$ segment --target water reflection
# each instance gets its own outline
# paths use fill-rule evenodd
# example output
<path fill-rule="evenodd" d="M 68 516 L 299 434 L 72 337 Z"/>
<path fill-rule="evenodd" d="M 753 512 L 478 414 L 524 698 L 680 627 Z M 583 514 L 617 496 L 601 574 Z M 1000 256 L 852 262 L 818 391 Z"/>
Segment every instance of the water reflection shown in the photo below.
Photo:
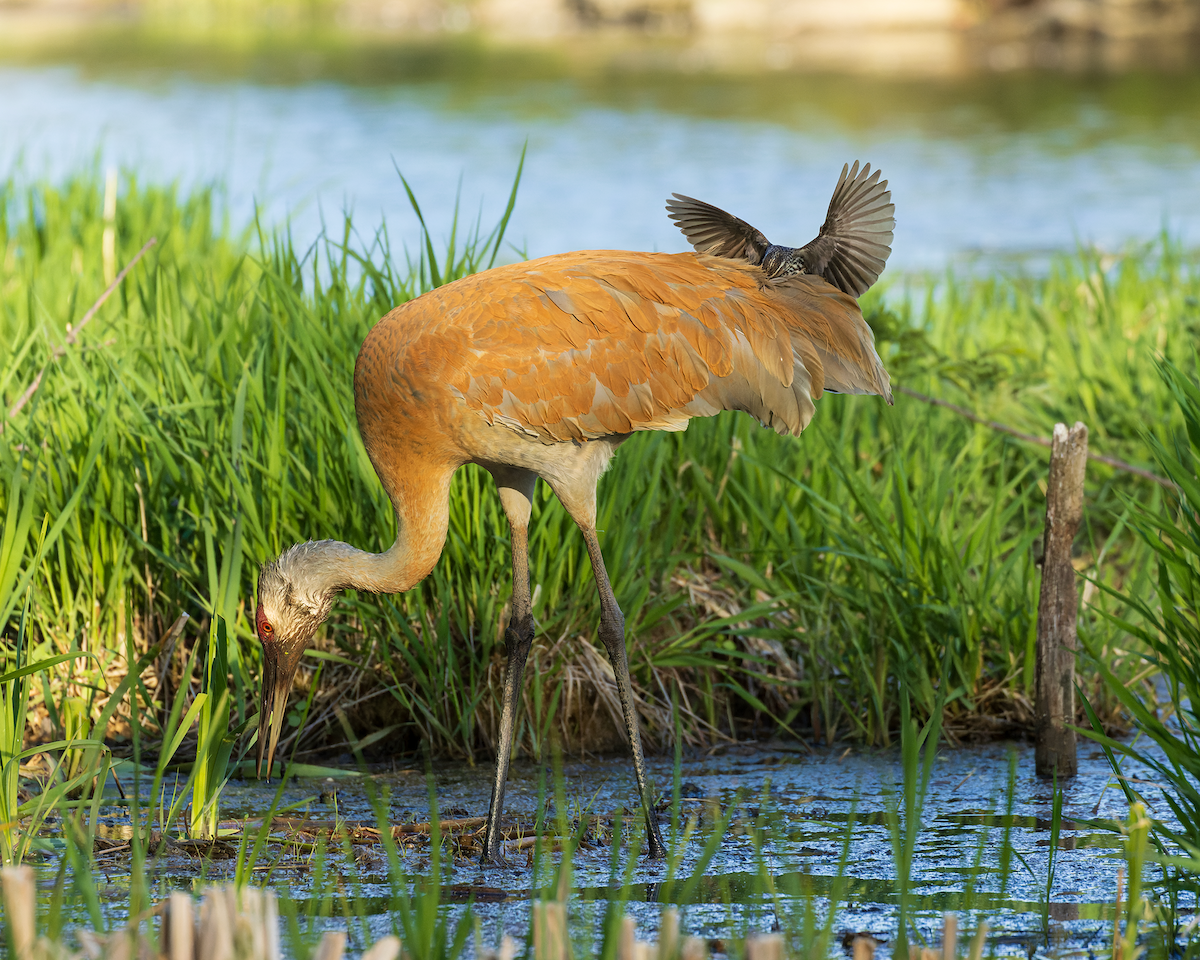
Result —
<path fill-rule="evenodd" d="M 191 184 L 220 181 L 234 224 L 248 223 L 257 203 L 270 223 L 288 219 L 302 242 L 350 209 L 364 234 L 386 217 L 394 240 L 414 244 L 416 227 L 395 172 L 398 166 L 415 187 L 436 230 L 449 223 L 460 177 L 466 215 L 490 223 L 502 209 L 521 148 L 528 141 L 529 160 L 510 237 L 529 256 L 582 248 L 685 249 L 661 208 L 671 190 L 700 196 L 736 212 L 781 242 L 802 243 L 814 235 L 842 161 L 858 157 L 881 165 L 893 184 L 898 218 L 892 268 L 922 270 L 978 261 L 987 268 L 1087 241 L 1112 249 L 1155 236 L 1164 224 L 1190 244 L 1200 242 L 1200 76 L 1126 76 L 1090 80 L 1053 75 L 983 77 L 951 83 L 792 75 L 750 78 L 569 72 L 549 57 L 514 57 L 464 45 L 356 50 L 329 48 L 216 53 L 145 45 L 112 49 L 103 61 L 88 50 L 73 51 L 65 63 L 0 65 L 0 169 L 56 179 L 98 161 L 125 165 L 147 178 Z"/>

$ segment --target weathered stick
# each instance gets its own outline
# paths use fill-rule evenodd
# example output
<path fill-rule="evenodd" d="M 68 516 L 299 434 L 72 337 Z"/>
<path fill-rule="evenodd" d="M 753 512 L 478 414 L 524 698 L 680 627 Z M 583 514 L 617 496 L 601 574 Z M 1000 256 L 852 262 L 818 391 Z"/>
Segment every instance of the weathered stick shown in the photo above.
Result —
<path fill-rule="evenodd" d="M 1078 595 L 1075 570 L 1071 562 L 1072 544 L 1082 518 L 1083 490 L 1087 458 L 1087 428 L 1078 421 L 1069 432 L 1064 424 L 1055 424 L 1047 493 L 1047 513 L 1037 629 L 1035 764 L 1038 776 L 1073 777 L 1077 771 L 1076 736 L 1066 725 L 1075 722 L 1074 673 Z"/>
<path fill-rule="evenodd" d="M 1011 426 L 981 417 L 963 407 L 941 399 L 929 396 L 902 385 L 893 384 L 893 390 L 906 394 L 923 402 L 950 410 L 971 421 L 1015 437 L 1021 440 L 1045 447 L 1052 447 L 1052 441 L 1017 430 Z M 1178 489 L 1177 485 L 1172 481 L 1143 468 L 1137 467 L 1117 458 L 1089 451 L 1086 457 L 1117 469 L 1156 483 L 1169 489 Z"/>
<path fill-rule="evenodd" d="M 71 346 L 75 344 L 82 329 L 96 314 L 100 308 L 117 288 L 128 273 L 148 250 L 157 243 L 157 238 L 152 236 L 109 284 L 105 290 L 83 316 L 78 324 L 68 332 L 64 345 L 55 347 L 52 353 L 52 360 L 57 359 L 65 354 L 66 346 Z M 48 366 L 44 366 L 38 373 L 31 384 L 8 412 L 8 419 L 13 419 L 30 400 L 40 385 Z"/>

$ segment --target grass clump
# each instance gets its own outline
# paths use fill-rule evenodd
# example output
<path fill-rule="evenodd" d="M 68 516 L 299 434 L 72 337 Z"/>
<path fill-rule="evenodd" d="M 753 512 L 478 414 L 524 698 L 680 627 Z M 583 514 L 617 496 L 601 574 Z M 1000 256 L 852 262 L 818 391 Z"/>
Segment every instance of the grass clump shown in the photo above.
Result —
<path fill-rule="evenodd" d="M 492 262 L 503 232 L 451 234 L 446 256 L 427 230 L 415 258 L 397 257 L 386 232 L 360 239 L 350 222 L 301 251 L 284 230 L 238 236 L 215 223 L 213 197 L 123 181 L 115 222 L 118 265 L 154 236 L 157 242 L 73 343 L 69 332 L 103 288 L 100 179 L 84 174 L 62 184 L 0 189 L 0 393 L 6 412 L 0 467 L 9 482 L 0 509 L 23 520 L 4 560 L 31 589 L 25 631 L 31 658 L 87 653 L 55 671 L 26 718 L 48 735 L 77 702 L 94 722 L 113 704 L 98 735 L 132 744 L 131 708 L 112 692 L 129 676 L 139 703 L 141 750 L 162 749 L 174 699 L 199 695 L 188 656 L 217 616 L 227 625 L 228 717 L 235 728 L 254 714 L 259 652 L 248 613 L 258 564 L 297 540 L 334 537 L 374 551 L 391 545 L 393 517 L 356 431 L 351 386 L 354 355 L 373 322 L 400 301 Z M 1037 540 L 1043 516 L 1044 453 L 902 396 L 893 409 L 872 398 L 827 396 L 802 440 L 783 439 L 734 414 L 695 422 L 685 434 L 641 434 L 627 442 L 601 486 L 599 529 L 627 626 L 639 709 L 652 744 L 674 739 L 670 702 L 678 701 L 685 741 L 790 731 L 829 741 L 842 737 L 886 744 L 900 723 L 899 684 L 910 690 L 913 718 L 926 719 L 943 697 L 949 737 L 1018 729 L 1031 717 Z M 1196 322 L 1196 266 L 1166 241 L 1110 264 L 1091 252 L 1061 259 L 1047 279 L 946 280 L 895 314 L 874 298 L 864 303 L 894 377 L 1043 435 L 1056 419 L 1087 419 L 1099 448 L 1142 464 L 1149 458 L 1132 425 L 1144 421 L 1165 443 L 1181 423 L 1152 367 L 1155 353 L 1178 354 L 1176 331 Z M 490 758 L 495 740 L 509 583 L 507 527 L 487 475 L 468 466 L 454 478 L 447 545 L 433 575 L 404 597 L 349 596 L 337 606 L 307 663 L 325 665 L 325 684 L 312 701 L 307 742 L 345 749 L 340 708 L 358 730 L 397 728 L 379 747 L 429 745 L 435 753 Z M 519 743 L 538 754 L 555 730 L 567 749 L 620 747 L 615 690 L 592 640 L 599 612 L 582 538 L 544 486 L 539 488 L 530 542 L 538 634 Z M 1130 499 L 1156 510 L 1161 493 L 1106 469 L 1092 471 L 1080 569 L 1142 596 L 1144 547 L 1129 533 Z M 1090 609 L 1118 601 L 1093 590 L 1081 622 L 1099 647 L 1113 646 L 1111 628 Z M 39 554 L 30 530 L 45 515 L 56 532 Z M 285 723 L 285 748 L 295 747 L 300 708 Z M 193 618 L 177 642 L 167 636 L 182 611 Z M 19 626 L 10 603 L 2 629 L 12 636 Z M 44 369 L 28 402 L 11 411 Z"/>
<path fill-rule="evenodd" d="M 1176 484 L 1176 493 L 1158 511 L 1131 503 L 1134 527 L 1151 556 L 1154 573 L 1148 595 L 1123 596 L 1129 614 L 1114 622 L 1142 644 L 1147 673 L 1152 673 L 1162 688 L 1130 687 L 1110 669 L 1094 646 L 1088 647 L 1097 669 L 1138 728 L 1139 736 L 1131 741 L 1106 737 L 1100 720 L 1087 703 L 1092 736 L 1101 743 L 1128 801 L 1143 811 L 1142 847 L 1152 841 L 1153 856 L 1161 871 L 1151 889 L 1161 934 L 1170 945 L 1184 940 L 1188 957 L 1196 950 L 1195 924 L 1187 922 L 1187 906 L 1200 896 L 1200 610 L 1200 357 L 1194 356 L 1186 367 L 1167 361 L 1159 365 L 1159 375 L 1182 416 L 1186 428 L 1168 444 L 1152 435 L 1148 438 L 1161 471 Z M 1129 776 L 1130 761 L 1149 770 L 1149 776 Z M 1131 874 L 1130 893 L 1134 895 L 1135 879 Z"/>

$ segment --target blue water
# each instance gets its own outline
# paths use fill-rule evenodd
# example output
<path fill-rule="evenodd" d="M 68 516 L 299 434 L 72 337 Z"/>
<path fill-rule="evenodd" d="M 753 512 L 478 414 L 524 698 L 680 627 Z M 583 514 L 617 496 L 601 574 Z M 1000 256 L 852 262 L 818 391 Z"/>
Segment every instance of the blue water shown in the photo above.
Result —
<path fill-rule="evenodd" d="M 465 86 L 446 76 L 427 83 L 264 82 L 203 79 L 163 69 L 101 73 L 64 63 L 0 66 L 0 173 L 56 179 L 94 164 L 115 164 L 156 182 L 219 183 L 231 222 L 244 225 L 258 206 L 269 224 L 288 222 L 303 243 L 350 210 L 363 234 L 386 219 L 394 246 L 414 248 L 418 230 L 396 171 L 401 169 L 419 196 L 436 236 L 449 225 L 460 179 L 464 215 L 490 226 L 503 210 L 522 146 L 528 144 L 526 168 L 509 238 L 529 256 L 583 248 L 683 250 L 686 245 L 662 211 L 671 190 L 695 195 L 734 211 L 780 242 L 802 243 L 815 234 L 843 160 L 861 158 L 881 166 L 892 184 L 897 211 L 892 273 L 1038 257 L 1086 241 L 1112 251 L 1154 237 L 1164 225 L 1187 244 L 1200 244 L 1200 135 L 1193 108 L 1172 106 L 1168 82 L 1146 84 L 1136 109 L 1079 87 L 1053 86 L 1056 106 L 1047 113 L 1033 82 L 1002 108 L 969 92 L 906 90 L 895 110 L 868 109 L 879 88 L 851 89 L 846 102 L 824 108 L 805 99 L 805 78 L 793 78 L 770 111 L 718 105 L 699 88 L 689 95 L 644 93 L 635 82 L 603 91 L 569 78 Z M 741 95 L 752 106 L 761 98 L 752 90 Z"/>

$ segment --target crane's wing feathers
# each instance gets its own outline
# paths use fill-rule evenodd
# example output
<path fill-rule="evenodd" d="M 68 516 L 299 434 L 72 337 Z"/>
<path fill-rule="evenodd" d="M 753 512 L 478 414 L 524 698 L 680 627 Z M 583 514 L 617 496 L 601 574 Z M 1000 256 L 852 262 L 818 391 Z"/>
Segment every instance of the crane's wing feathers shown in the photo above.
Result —
<path fill-rule="evenodd" d="M 889 256 L 895 221 L 895 210 L 887 180 L 880 180 L 881 170 L 872 171 L 869 163 L 860 170 L 856 160 L 852 167 L 845 165 L 831 199 L 825 221 L 818 236 L 800 249 L 808 272 L 818 274 L 853 297 L 861 296 L 878 278 Z"/>
<path fill-rule="evenodd" d="M 855 300 L 818 278 L 800 275 L 763 287 L 759 271 L 744 263 L 697 254 L 657 254 L 598 251 L 560 255 L 500 268 L 449 284 L 400 308 L 378 325 L 403 322 L 408 331 L 392 335 L 393 379 L 404 379 L 403 365 L 420 363 L 424 376 L 435 376 L 490 423 L 503 425 L 544 442 L 581 441 L 641 430 L 683 430 L 691 417 L 712 415 L 724 409 L 744 410 L 781 433 L 798 434 L 814 415 L 813 401 L 825 389 L 890 395 L 887 377 Z"/>
<path fill-rule="evenodd" d="M 743 261 L 755 265 L 760 263 L 769 242 L 761 232 L 746 222 L 711 204 L 675 192 L 665 205 L 669 215 L 697 252 Z"/>

